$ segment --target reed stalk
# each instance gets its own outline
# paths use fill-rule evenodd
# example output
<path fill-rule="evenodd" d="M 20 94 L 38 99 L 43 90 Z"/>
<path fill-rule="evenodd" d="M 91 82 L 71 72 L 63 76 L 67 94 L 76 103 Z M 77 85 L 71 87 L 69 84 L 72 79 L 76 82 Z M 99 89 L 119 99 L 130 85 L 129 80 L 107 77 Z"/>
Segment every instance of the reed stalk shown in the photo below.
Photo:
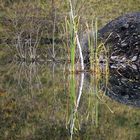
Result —
<path fill-rule="evenodd" d="M 70 12 L 70 20 L 71 26 L 70 24 L 71 32 L 71 43 L 70 47 L 71 53 L 70 51 L 71 55 L 71 68 L 74 73 L 75 69 L 75 65 L 74 67 L 75 63 L 75 58 L 76 46 L 78 47 L 80 59 L 81 70 L 83 71 L 84 69 L 84 61 L 82 51 L 81 45 L 79 40 L 78 31 L 78 23 L 76 23 L 76 15 L 74 14 L 72 2 L 73 1 L 69 0 Z"/>
<path fill-rule="evenodd" d="M 54 43 L 55 38 L 56 24 L 56 11 L 55 4 L 54 0 L 52 0 L 52 13 L 53 17 L 52 15 L 53 21 L 53 30 L 52 34 L 53 38 L 52 45 L 52 56 L 55 60 L 55 54 L 56 56 L 55 49 L 55 41 Z"/>

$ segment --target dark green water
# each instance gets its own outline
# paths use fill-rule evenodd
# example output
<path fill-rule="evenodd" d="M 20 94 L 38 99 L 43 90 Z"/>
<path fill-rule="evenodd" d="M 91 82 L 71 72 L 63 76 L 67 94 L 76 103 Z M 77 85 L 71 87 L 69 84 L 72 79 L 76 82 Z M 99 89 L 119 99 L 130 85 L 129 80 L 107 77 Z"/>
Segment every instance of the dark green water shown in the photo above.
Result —
<path fill-rule="evenodd" d="M 83 73 L 83 74 L 72 75 L 65 72 L 65 65 L 59 64 L 30 64 L 22 63 L 20 64 L 12 63 L 0 65 L 0 140 L 65 140 L 69 139 L 80 140 L 139 140 L 140 136 L 140 108 L 139 110 L 140 102 L 140 76 L 138 70 L 129 68 L 130 75 L 128 77 L 128 68 L 120 69 L 117 73 L 115 69 L 111 69 L 108 81 L 101 78 L 94 74 Z"/>

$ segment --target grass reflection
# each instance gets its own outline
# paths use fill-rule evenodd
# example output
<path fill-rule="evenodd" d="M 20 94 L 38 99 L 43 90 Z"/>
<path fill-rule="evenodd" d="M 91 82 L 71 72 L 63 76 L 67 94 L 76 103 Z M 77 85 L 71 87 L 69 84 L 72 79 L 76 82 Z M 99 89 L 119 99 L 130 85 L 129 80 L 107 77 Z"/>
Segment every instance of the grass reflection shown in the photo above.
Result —
<path fill-rule="evenodd" d="M 95 128 L 99 127 L 99 116 L 100 104 L 104 104 L 113 114 L 113 112 L 107 104 L 105 103 L 104 98 L 104 97 L 108 82 L 108 76 L 105 75 L 109 73 L 108 72 L 107 70 L 105 73 L 103 69 L 99 69 L 97 73 L 81 73 L 77 74 L 71 73 L 69 76 L 69 94 L 67 120 L 67 128 L 69 128 L 71 137 L 71 140 L 78 130 L 78 132 L 82 131 L 84 125 L 86 125 L 86 123 L 90 122 L 90 124 L 87 124 L 92 126 Z M 106 70 L 106 65 L 104 69 Z M 81 108 L 83 109 L 81 113 Z M 80 108 L 79 106 L 80 104 Z"/>

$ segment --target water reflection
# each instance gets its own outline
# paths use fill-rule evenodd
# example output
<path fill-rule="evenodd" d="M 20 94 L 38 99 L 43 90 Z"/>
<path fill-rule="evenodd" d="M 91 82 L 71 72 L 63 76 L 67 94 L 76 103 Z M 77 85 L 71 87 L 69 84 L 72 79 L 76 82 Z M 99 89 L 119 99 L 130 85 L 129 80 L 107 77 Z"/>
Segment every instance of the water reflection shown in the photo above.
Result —
<path fill-rule="evenodd" d="M 71 107 L 68 109 L 70 112 L 68 116 L 69 119 L 67 125 L 69 126 L 71 138 L 72 139 L 74 134 L 78 131 L 84 131 L 84 127 L 88 125 L 90 125 L 94 127 L 94 128 L 98 128 L 99 110 L 99 103 L 100 103 L 104 104 L 113 114 L 113 112 L 109 107 L 104 101 L 103 96 L 104 98 L 104 93 L 102 89 L 104 88 L 105 89 L 103 86 L 103 82 L 105 81 L 100 82 L 101 79 L 97 79 L 100 77 L 97 77 L 94 75 L 93 74 L 91 79 L 91 75 L 88 73 L 80 73 L 82 74 L 74 75 L 75 74 L 70 75 L 70 98 L 69 103 Z"/>
<path fill-rule="evenodd" d="M 48 139 L 121 139 L 126 140 L 130 138 L 139 139 L 140 121 L 139 122 L 140 110 L 137 108 L 133 108 L 127 105 L 139 106 L 140 94 L 140 77 L 138 69 L 130 67 L 110 69 L 110 75 L 106 77 L 106 75 L 84 73 L 73 75 L 75 74 L 67 74 L 65 71 L 64 65 L 60 64 L 46 64 L 42 65 L 34 63 L 29 64 L 25 63 L 16 64 L 13 63 L 1 66 L 0 71 L 0 125 L 1 123 L 0 132 L 0 139 L 36 139 L 34 140 L 43 139 L 41 140 Z M 118 104 L 118 101 L 124 104 Z"/>
<path fill-rule="evenodd" d="M 137 66 L 125 66 L 127 67 L 123 67 L 112 69 L 110 69 L 110 75 L 108 88 L 108 92 L 106 94 L 113 99 L 124 104 L 136 106 L 140 107 L 140 74 L 139 70 Z M 135 68 L 137 69 L 134 69 Z"/>
<path fill-rule="evenodd" d="M 70 111 L 70 117 L 68 116 L 69 119 L 68 124 L 69 126 L 70 124 L 70 128 L 71 140 L 74 132 L 74 128 L 76 128 L 75 125 L 75 123 L 78 112 L 77 113 L 79 105 L 82 94 L 83 87 L 84 77 L 84 73 L 81 73 L 80 75 L 80 79 L 78 81 L 78 88 L 79 86 L 78 91 L 78 95 L 76 100 L 76 94 L 75 87 L 76 85 L 75 76 L 74 74 L 70 75 L 70 106 L 71 104 Z"/>

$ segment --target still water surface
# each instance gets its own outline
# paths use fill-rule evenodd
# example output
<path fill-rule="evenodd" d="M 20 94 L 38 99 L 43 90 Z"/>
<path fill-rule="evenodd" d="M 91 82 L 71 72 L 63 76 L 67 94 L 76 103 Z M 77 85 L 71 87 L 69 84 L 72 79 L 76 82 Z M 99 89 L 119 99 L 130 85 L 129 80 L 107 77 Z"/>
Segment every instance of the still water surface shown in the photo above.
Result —
<path fill-rule="evenodd" d="M 140 73 L 136 66 L 131 67 L 127 66 L 123 68 L 111 68 L 108 77 L 97 76 L 96 74 L 83 73 L 74 75 L 70 74 L 65 71 L 66 67 L 64 64 L 43 64 L 9 63 L 0 66 L 0 140 L 65 140 L 69 139 L 78 140 L 139 140 L 140 138 Z"/>

